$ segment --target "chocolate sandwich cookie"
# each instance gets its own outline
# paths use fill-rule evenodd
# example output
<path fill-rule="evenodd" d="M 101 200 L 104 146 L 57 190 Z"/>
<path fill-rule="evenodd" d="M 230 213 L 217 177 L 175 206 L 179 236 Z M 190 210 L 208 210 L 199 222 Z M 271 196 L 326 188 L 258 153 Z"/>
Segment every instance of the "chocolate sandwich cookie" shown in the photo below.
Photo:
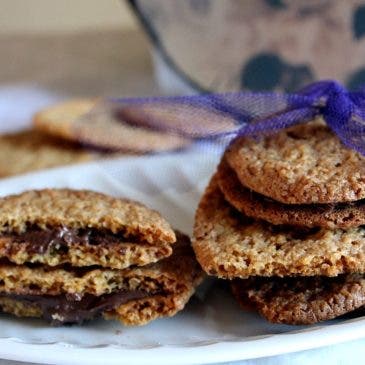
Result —
<path fill-rule="evenodd" d="M 244 280 L 235 280 L 231 283 L 233 294 L 244 309 L 248 306 L 255 308 L 261 315 L 271 322 L 275 323 L 296 324 L 311 324 L 335 318 L 352 312 L 362 308 L 365 304 L 365 280 L 364 275 L 358 274 L 348 274 L 330 278 L 321 276 L 311 277 L 292 277 L 280 278 L 274 277 L 270 278 L 254 277 Z"/>
<path fill-rule="evenodd" d="M 338 138 L 323 121 L 318 120 L 304 124 L 292 127 L 273 135 L 266 136 L 256 139 L 244 137 L 238 137 L 231 145 L 226 153 L 227 162 L 236 173 L 242 185 L 258 193 L 282 203 L 291 204 L 298 204 L 337 203 L 355 201 L 365 198 L 365 157 L 355 151 L 344 146 Z"/>
<path fill-rule="evenodd" d="M 76 163 L 88 161 L 96 157 L 96 153 L 90 153 L 80 146 L 74 143 L 58 138 L 53 137 L 35 130 L 28 130 L 0 136 L 0 177 L 2 177 L 24 173 L 31 171 Z"/>
<path fill-rule="evenodd" d="M 26 263 L 34 263 L 54 266 L 67 264 L 78 267 L 96 265 L 109 268 L 121 269 L 134 265 L 145 265 L 159 260 L 170 255 L 173 251 L 171 246 L 175 241 L 175 233 L 161 215 L 139 203 L 125 199 L 118 199 L 96 192 L 65 189 L 47 189 L 49 190 L 30 191 L 17 195 L 0 198 L 0 258 L 4 258 L 19 265 Z"/>
<path fill-rule="evenodd" d="M 53 267 L 42 265 L 16 265 L 4 260 L 0 263 L 0 306 L 3 312 L 9 313 L 22 317 L 41 317 L 56 325 L 78 323 L 101 316 L 107 319 L 116 319 L 127 325 L 141 325 L 160 317 L 171 316 L 183 308 L 203 278 L 203 274 L 194 257 L 189 238 L 181 233 L 177 233 L 177 242 L 173 245 L 174 251 L 171 256 L 156 263 L 141 267 L 134 266 L 123 270 L 118 270 L 93 266 L 80 268 L 68 265 Z"/>
<path fill-rule="evenodd" d="M 365 228 L 361 226 L 346 230 L 338 229 L 330 230 L 318 227 L 312 228 L 289 226 L 276 226 L 266 222 L 247 217 L 231 206 L 225 199 L 218 185 L 218 176 L 214 175 L 199 204 L 195 218 L 193 246 L 199 263 L 208 274 L 230 279 L 237 278 L 246 278 L 250 276 L 290 276 L 294 275 L 307 276 L 323 275 L 328 276 L 335 276 L 342 273 L 365 272 Z"/>
<path fill-rule="evenodd" d="M 101 112 L 90 113 L 96 105 L 96 100 L 84 100 L 76 100 L 64 103 L 47 108 L 37 113 L 34 117 L 34 126 L 41 131 L 59 137 L 111 152 L 134 152 L 139 153 L 163 151 L 183 148 L 190 144 L 192 140 L 167 132 L 157 131 L 129 124 L 112 111 L 110 113 L 105 111 Z"/>
<path fill-rule="evenodd" d="M 275 201 L 251 190 L 242 185 L 234 171 L 223 158 L 218 168 L 218 175 L 217 175 L 219 187 L 223 193 L 226 200 L 239 211 L 246 215 L 257 219 L 261 219 L 276 225 L 292 225 L 310 227 L 322 227 L 331 229 L 338 228 L 346 229 L 352 227 L 357 227 L 365 224 L 365 199 L 353 202 L 326 204 L 286 204 Z"/>

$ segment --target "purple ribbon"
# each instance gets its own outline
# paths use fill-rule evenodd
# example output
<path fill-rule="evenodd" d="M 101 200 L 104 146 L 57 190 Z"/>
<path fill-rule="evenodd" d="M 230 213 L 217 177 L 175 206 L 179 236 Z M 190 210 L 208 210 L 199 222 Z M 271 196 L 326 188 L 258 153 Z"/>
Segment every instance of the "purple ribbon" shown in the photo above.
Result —
<path fill-rule="evenodd" d="M 187 122 L 192 121 L 198 125 L 199 121 L 199 108 L 212 112 L 223 117 L 228 117 L 236 123 L 236 128 L 210 133 L 208 129 L 205 137 L 248 136 L 259 136 L 264 134 L 273 133 L 285 128 L 310 121 L 321 116 L 332 130 L 346 146 L 365 155 L 365 87 L 355 92 L 350 92 L 336 81 L 329 80 L 312 83 L 295 94 L 239 92 L 221 94 L 212 94 L 188 96 L 147 98 L 114 99 L 119 108 L 137 104 L 142 105 L 160 105 L 162 110 L 168 104 L 184 106 L 184 116 Z M 157 128 L 169 130 L 177 133 L 184 134 L 184 130 L 180 128 L 174 130 L 174 125 L 168 123 L 168 120 L 161 120 Z M 153 125 L 156 129 L 156 120 Z"/>
<path fill-rule="evenodd" d="M 295 94 L 287 95 L 287 100 L 288 106 L 276 115 L 272 117 L 265 118 L 255 123 L 246 124 L 236 132 L 236 135 L 245 136 L 255 136 L 276 131 L 285 128 L 310 121 L 317 117 L 322 117 L 331 129 L 345 145 L 365 155 L 365 88 L 355 92 L 350 92 L 336 81 L 330 80 L 314 82 Z"/>

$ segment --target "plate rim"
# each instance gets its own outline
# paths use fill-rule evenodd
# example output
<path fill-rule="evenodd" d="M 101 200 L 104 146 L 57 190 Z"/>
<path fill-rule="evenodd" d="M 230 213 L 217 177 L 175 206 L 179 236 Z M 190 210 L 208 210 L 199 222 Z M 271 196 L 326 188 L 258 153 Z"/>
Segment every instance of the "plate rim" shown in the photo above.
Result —
<path fill-rule="evenodd" d="M 0 358 L 8 360 L 31 362 L 41 364 L 53 364 L 94 365 L 98 364 L 107 357 L 107 363 L 111 365 L 120 364 L 121 355 L 126 363 L 133 365 L 145 364 L 147 355 L 150 365 L 210 364 L 231 361 L 239 361 L 279 355 L 319 348 L 364 338 L 365 317 L 329 326 L 324 325 L 320 327 L 304 329 L 294 333 L 286 333 L 267 335 L 260 338 L 246 341 L 228 341 L 194 347 L 164 346 L 142 349 L 129 349 L 110 345 L 99 347 L 82 347 L 60 342 L 49 344 L 32 344 L 23 342 L 13 338 L 0 339 Z M 46 347 L 47 351 L 43 351 Z"/>

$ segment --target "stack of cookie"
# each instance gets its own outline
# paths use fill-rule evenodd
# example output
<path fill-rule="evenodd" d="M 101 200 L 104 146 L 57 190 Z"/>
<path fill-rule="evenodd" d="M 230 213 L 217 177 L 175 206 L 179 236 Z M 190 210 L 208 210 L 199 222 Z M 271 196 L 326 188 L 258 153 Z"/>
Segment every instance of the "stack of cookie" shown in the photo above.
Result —
<path fill-rule="evenodd" d="M 172 230 L 168 223 L 156 212 L 137 202 L 115 198 L 91 191 L 61 190 L 49 189 L 25 193 L 0 199 L 0 307 L 2 311 L 23 317 L 42 317 L 54 324 L 78 323 L 101 316 L 107 319 L 117 319 L 128 325 L 140 325 L 160 317 L 173 315 L 184 307 L 203 277 L 202 271 L 195 259 L 188 237 Z"/>
<path fill-rule="evenodd" d="M 239 137 L 233 141 L 225 153 L 202 198 L 196 213 L 193 246 L 200 264 L 208 274 L 232 280 L 233 293 L 244 308 L 253 307 L 271 322 L 293 324 L 310 324 L 344 315 L 365 305 L 365 227 L 365 162 L 365 158 L 353 150 L 346 148 L 321 120 L 311 122 L 284 130 L 277 134 L 254 139 Z"/>
<path fill-rule="evenodd" d="M 99 152 L 120 153 L 132 153 L 139 154 L 149 152 L 158 152 L 179 149 L 186 147 L 191 143 L 190 139 L 172 133 L 159 131 L 141 127 L 139 128 L 127 122 L 117 109 L 116 111 L 114 106 L 102 103 L 99 105 L 100 100 L 84 99 L 79 99 L 54 105 L 42 110 L 35 114 L 33 121 L 34 128 L 37 130 L 55 137 L 78 143 L 85 147 L 92 148 Z"/>
<path fill-rule="evenodd" d="M 29 130 L 24 130 L 13 133 L 0 135 L 0 178 L 24 173 L 37 170 L 55 167 L 57 166 L 73 164 L 91 161 L 98 155 L 95 152 L 87 150 L 80 145 L 63 139 L 51 136 L 34 129 Z"/>

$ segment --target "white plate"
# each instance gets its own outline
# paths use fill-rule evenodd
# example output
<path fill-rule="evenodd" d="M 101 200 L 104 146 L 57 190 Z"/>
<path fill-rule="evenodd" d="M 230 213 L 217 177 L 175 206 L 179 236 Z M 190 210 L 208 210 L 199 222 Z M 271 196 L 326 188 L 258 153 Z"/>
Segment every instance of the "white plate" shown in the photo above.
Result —
<path fill-rule="evenodd" d="M 200 364 L 239 360 L 268 356 L 318 347 L 359 338 L 365 335 L 365 319 L 337 320 L 315 326 L 301 327 L 270 324 L 254 313 L 247 313 L 241 310 L 223 285 L 214 283 L 200 289 L 197 296 L 193 298 L 185 310 L 173 318 L 158 320 L 144 327 L 128 328 L 112 321 L 95 321 L 79 327 L 49 328 L 42 320 L 18 319 L 5 315 L 0 315 L 0 358 L 40 363 L 65 364 L 118 364 L 122 362 L 130 364 L 152 364 Z M 20 192 L 27 189 L 50 187 L 64 187 L 93 189 L 117 196 L 125 196 L 139 200 L 160 211 L 175 227 L 191 233 L 194 212 L 201 193 L 214 170 L 217 160 L 217 154 L 207 154 L 195 151 L 191 153 L 115 160 L 50 170 L 0 181 L 0 195 Z"/>

